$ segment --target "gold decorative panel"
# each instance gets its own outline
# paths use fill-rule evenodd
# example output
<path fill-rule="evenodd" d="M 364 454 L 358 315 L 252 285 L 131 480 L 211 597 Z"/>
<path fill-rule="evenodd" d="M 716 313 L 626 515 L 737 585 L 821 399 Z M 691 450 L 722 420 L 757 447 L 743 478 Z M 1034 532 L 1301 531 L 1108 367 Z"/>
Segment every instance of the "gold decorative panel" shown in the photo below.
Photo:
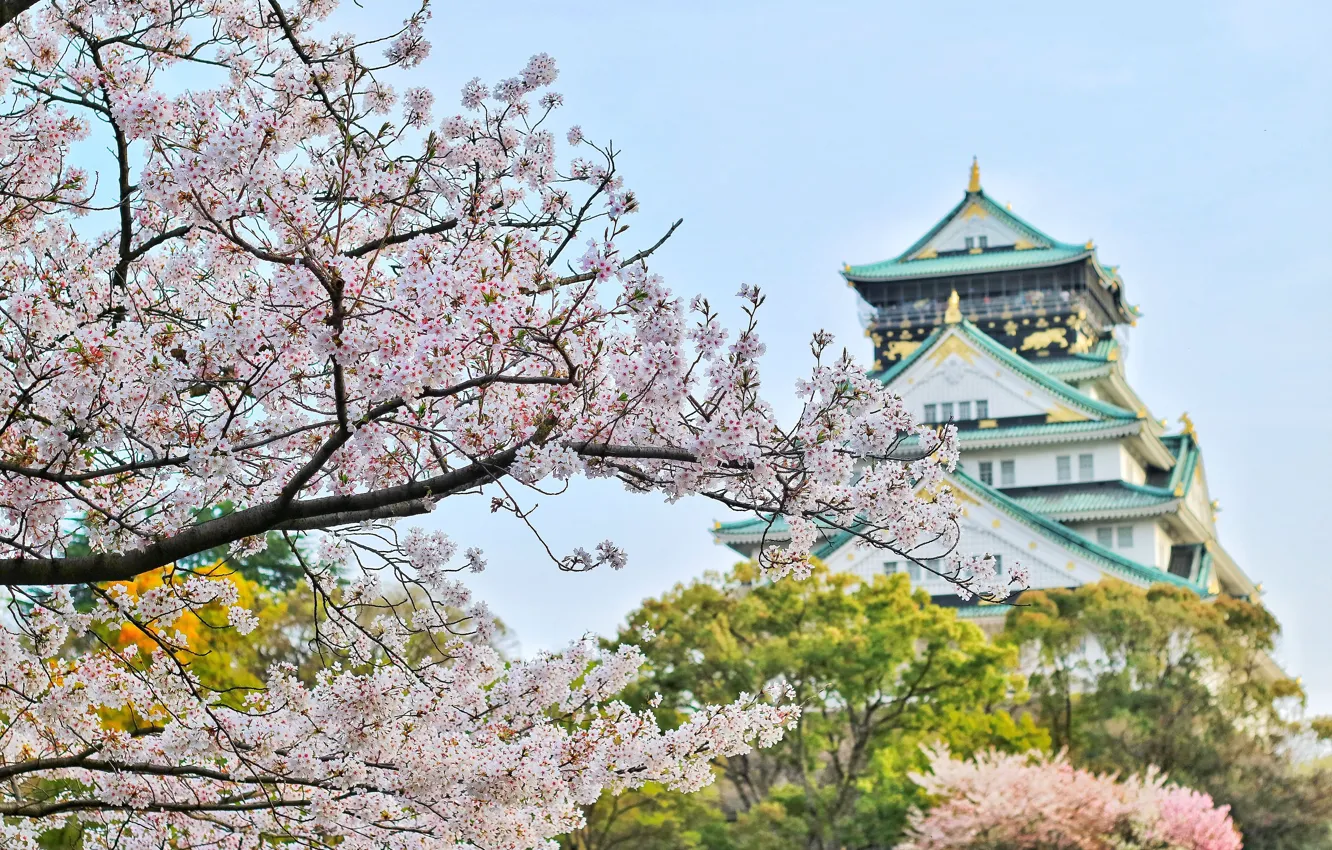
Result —
<path fill-rule="evenodd" d="M 1090 417 L 1080 413 L 1062 405 L 1056 404 L 1054 407 L 1047 411 L 1046 422 L 1050 423 L 1087 421 Z"/>
<path fill-rule="evenodd" d="M 1055 344 L 1062 348 L 1068 348 L 1068 343 L 1066 337 L 1067 328 L 1049 328 L 1044 330 L 1040 330 L 1028 335 L 1023 341 L 1021 348 L 1024 351 L 1045 349 Z"/>
<path fill-rule="evenodd" d="M 918 341 L 892 341 L 888 345 L 885 351 L 885 355 L 889 361 L 899 360 L 909 355 L 918 349 L 922 343 Z"/>
<path fill-rule="evenodd" d="M 944 342 L 933 349 L 928 356 L 930 360 L 935 366 L 939 365 L 951 355 L 956 354 L 968 364 L 974 364 L 978 352 L 956 335 L 948 337 Z"/>

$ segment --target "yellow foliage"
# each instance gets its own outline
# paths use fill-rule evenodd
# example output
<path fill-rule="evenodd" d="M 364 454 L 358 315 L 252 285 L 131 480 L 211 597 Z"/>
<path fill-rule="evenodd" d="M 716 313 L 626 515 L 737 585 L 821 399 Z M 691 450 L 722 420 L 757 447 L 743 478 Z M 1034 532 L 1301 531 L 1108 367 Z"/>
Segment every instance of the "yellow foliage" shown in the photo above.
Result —
<path fill-rule="evenodd" d="M 134 644 L 146 655 L 160 649 L 170 649 L 177 659 L 186 664 L 199 655 L 206 652 L 219 628 L 229 629 L 225 607 L 213 603 L 200 608 L 188 607 L 169 629 L 160 629 L 150 622 L 142 624 L 148 631 L 131 622 L 125 622 L 112 643 L 120 650 Z M 176 569 L 170 566 L 140 574 L 130 581 L 113 583 L 107 587 L 109 594 L 136 601 L 152 590 L 166 586 L 179 580 Z M 191 574 L 206 576 L 209 580 L 230 582 L 237 587 L 239 606 L 253 610 L 258 597 L 267 593 L 260 586 L 226 567 L 221 560 L 205 568 L 193 570 Z M 177 631 L 184 639 L 177 637 Z"/>

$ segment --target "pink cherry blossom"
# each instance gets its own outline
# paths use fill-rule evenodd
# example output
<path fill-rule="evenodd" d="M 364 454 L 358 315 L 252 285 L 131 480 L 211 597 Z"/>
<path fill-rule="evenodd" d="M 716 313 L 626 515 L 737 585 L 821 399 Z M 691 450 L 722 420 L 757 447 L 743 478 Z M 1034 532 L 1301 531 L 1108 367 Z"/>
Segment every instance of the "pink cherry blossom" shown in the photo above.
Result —
<path fill-rule="evenodd" d="M 911 776 L 936 801 L 928 810 L 911 813 L 904 850 L 959 850 L 998 847 L 1026 850 L 1065 848 L 1072 850 L 1128 850 L 1158 848 L 1173 850 L 1240 850 L 1242 843 L 1225 806 L 1217 807 L 1207 795 L 1167 783 L 1161 774 L 1154 772 L 1121 780 L 1075 768 L 1061 755 L 986 753 L 968 761 L 953 759 L 945 748 L 930 751 L 930 773 Z"/>
<path fill-rule="evenodd" d="M 523 533 L 541 534 L 530 507 L 576 475 L 617 478 L 630 492 L 713 499 L 720 509 L 791 521 L 792 541 L 761 556 L 769 575 L 803 574 L 820 535 L 831 527 L 906 556 L 923 544 L 956 543 L 960 508 L 942 480 L 957 458 L 956 433 L 917 426 L 896 396 L 818 333 L 794 418 L 781 422 L 763 393 L 759 287 L 741 287 L 742 326 L 728 333 L 706 299 L 676 297 L 648 264 L 675 230 L 631 246 L 623 221 L 639 207 L 614 150 L 571 130 L 562 149 L 545 122 L 564 99 L 546 89 L 558 76 L 555 61 L 542 53 L 505 81 L 465 83 L 459 112 L 431 131 L 433 94 L 408 72 L 429 54 L 424 6 L 395 32 L 336 35 L 336 0 L 75 0 L 40 5 L 0 32 L 0 408 L 0 576 L 10 589 L 0 648 L 0 845 L 27 849 L 54 818 L 77 815 L 90 846 L 255 849 L 276 834 L 296 845 L 344 848 L 537 847 L 578 825 L 580 808 L 603 792 L 655 781 L 690 790 L 710 780 L 708 760 L 772 742 L 797 715 L 788 693 L 740 695 L 732 705 L 706 707 L 673 732 L 614 698 L 642 663 L 636 649 L 604 650 L 588 641 L 530 661 L 508 662 L 488 645 L 495 620 L 452 574 L 487 566 L 475 540 L 397 528 L 450 498 L 485 497 Z M 318 647 L 328 662 L 312 680 L 279 663 L 241 709 L 209 690 L 179 660 L 190 639 L 176 627 L 186 611 L 221 604 L 227 627 L 245 633 L 259 625 L 224 576 L 192 574 L 181 561 L 222 546 L 235 555 L 260 551 L 271 532 L 302 539 L 302 569 L 317 600 Z M 624 567 L 632 552 L 596 539 L 550 560 L 566 570 Z M 963 594 L 1005 595 L 990 561 L 957 554 L 950 574 Z M 151 637 L 155 651 L 70 650 L 122 626 Z M 158 569 L 170 579 L 139 596 L 115 584 Z M 75 148 L 111 151 L 94 174 L 74 164 Z M 138 735 L 104 720 L 110 712 L 137 718 Z M 223 503 L 235 510 L 200 523 L 197 511 Z M 434 651 L 422 662 L 405 649 L 424 640 Z M 398 99 L 387 78 L 408 78 Z M 75 606 L 72 585 L 92 602 Z"/>

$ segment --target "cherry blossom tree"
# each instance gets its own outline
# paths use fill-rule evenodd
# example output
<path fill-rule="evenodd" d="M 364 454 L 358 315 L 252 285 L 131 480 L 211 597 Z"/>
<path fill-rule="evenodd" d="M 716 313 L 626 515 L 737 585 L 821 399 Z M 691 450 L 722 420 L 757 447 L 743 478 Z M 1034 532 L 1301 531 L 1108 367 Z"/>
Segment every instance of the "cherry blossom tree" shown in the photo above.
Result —
<path fill-rule="evenodd" d="M 425 6 L 380 38 L 336 34 L 335 0 L 49 0 L 0 30 L 0 482 L 0 578 L 10 594 L 0 637 L 0 838 L 5 847 L 29 847 L 54 818 L 85 823 L 85 846 L 247 848 L 287 843 L 345 848 L 532 847 L 570 829 L 599 792 L 654 781 L 689 790 L 709 780 L 708 759 L 774 740 L 796 712 L 779 691 L 705 709 L 669 733 L 614 698 L 642 661 L 635 647 L 606 652 L 587 641 L 530 661 L 506 663 L 484 640 L 493 621 L 452 574 L 486 565 L 474 542 L 396 525 L 453 497 L 478 496 L 537 536 L 525 499 L 559 491 L 573 475 L 619 479 L 630 492 L 709 498 L 728 509 L 788 521 L 791 541 L 762 555 L 769 576 L 803 575 L 820 529 L 842 529 L 908 557 L 921 546 L 956 545 L 959 509 L 941 478 L 956 456 L 955 433 L 917 427 L 899 400 L 819 334 L 789 423 L 760 394 L 759 290 L 741 286 L 742 328 L 728 334 L 708 300 L 676 298 L 647 264 L 676 227 L 634 250 L 622 246 L 638 199 L 623 181 L 616 149 L 554 127 L 556 63 L 544 53 L 496 85 L 467 82 L 456 114 L 416 77 L 428 49 Z M 187 612 L 211 629 L 253 630 L 257 622 L 225 575 L 190 568 L 202 552 L 254 553 L 275 533 L 286 537 L 315 596 L 316 677 L 275 665 L 262 688 L 239 692 L 204 679 L 189 665 L 189 636 L 176 627 Z M 1005 595 L 990 558 L 953 555 L 949 573 L 963 594 Z M 550 557 L 564 571 L 623 566 L 627 555 L 613 541 Z M 100 637 L 128 626 L 150 639 L 119 650 Z"/>
<path fill-rule="evenodd" d="M 1158 771 L 1120 781 L 1071 766 L 1062 756 L 1018 755 L 992 752 L 968 762 L 952 758 L 945 748 L 930 752 L 931 772 L 912 778 L 939 802 L 927 812 L 913 812 L 905 850 L 1240 850 L 1242 843 L 1225 806 L 1216 807 L 1208 795 L 1167 783 Z"/>

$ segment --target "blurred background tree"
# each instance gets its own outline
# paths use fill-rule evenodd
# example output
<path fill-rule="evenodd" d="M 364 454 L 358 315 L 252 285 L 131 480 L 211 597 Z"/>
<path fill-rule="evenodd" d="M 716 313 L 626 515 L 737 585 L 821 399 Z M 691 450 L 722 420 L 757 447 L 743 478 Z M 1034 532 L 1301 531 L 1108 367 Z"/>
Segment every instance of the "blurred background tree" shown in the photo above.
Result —
<path fill-rule="evenodd" d="M 1303 761 L 1298 757 L 1317 737 L 1328 737 L 1332 726 L 1326 719 L 1298 722 L 1304 696 L 1298 682 L 1286 677 L 1269 661 L 1280 628 L 1272 614 L 1260 605 L 1233 598 L 1202 599 L 1184 589 L 1161 584 L 1143 591 L 1120 582 L 1102 582 L 1073 589 L 1027 592 L 1011 612 L 998 643 L 1020 649 L 1029 678 L 1030 707 L 1058 750 L 1067 748 L 1074 763 L 1098 771 L 1138 773 L 1155 764 L 1174 780 L 1212 795 L 1218 803 L 1230 805 L 1248 850 L 1313 850 L 1332 847 L 1332 772 L 1327 765 Z"/>

